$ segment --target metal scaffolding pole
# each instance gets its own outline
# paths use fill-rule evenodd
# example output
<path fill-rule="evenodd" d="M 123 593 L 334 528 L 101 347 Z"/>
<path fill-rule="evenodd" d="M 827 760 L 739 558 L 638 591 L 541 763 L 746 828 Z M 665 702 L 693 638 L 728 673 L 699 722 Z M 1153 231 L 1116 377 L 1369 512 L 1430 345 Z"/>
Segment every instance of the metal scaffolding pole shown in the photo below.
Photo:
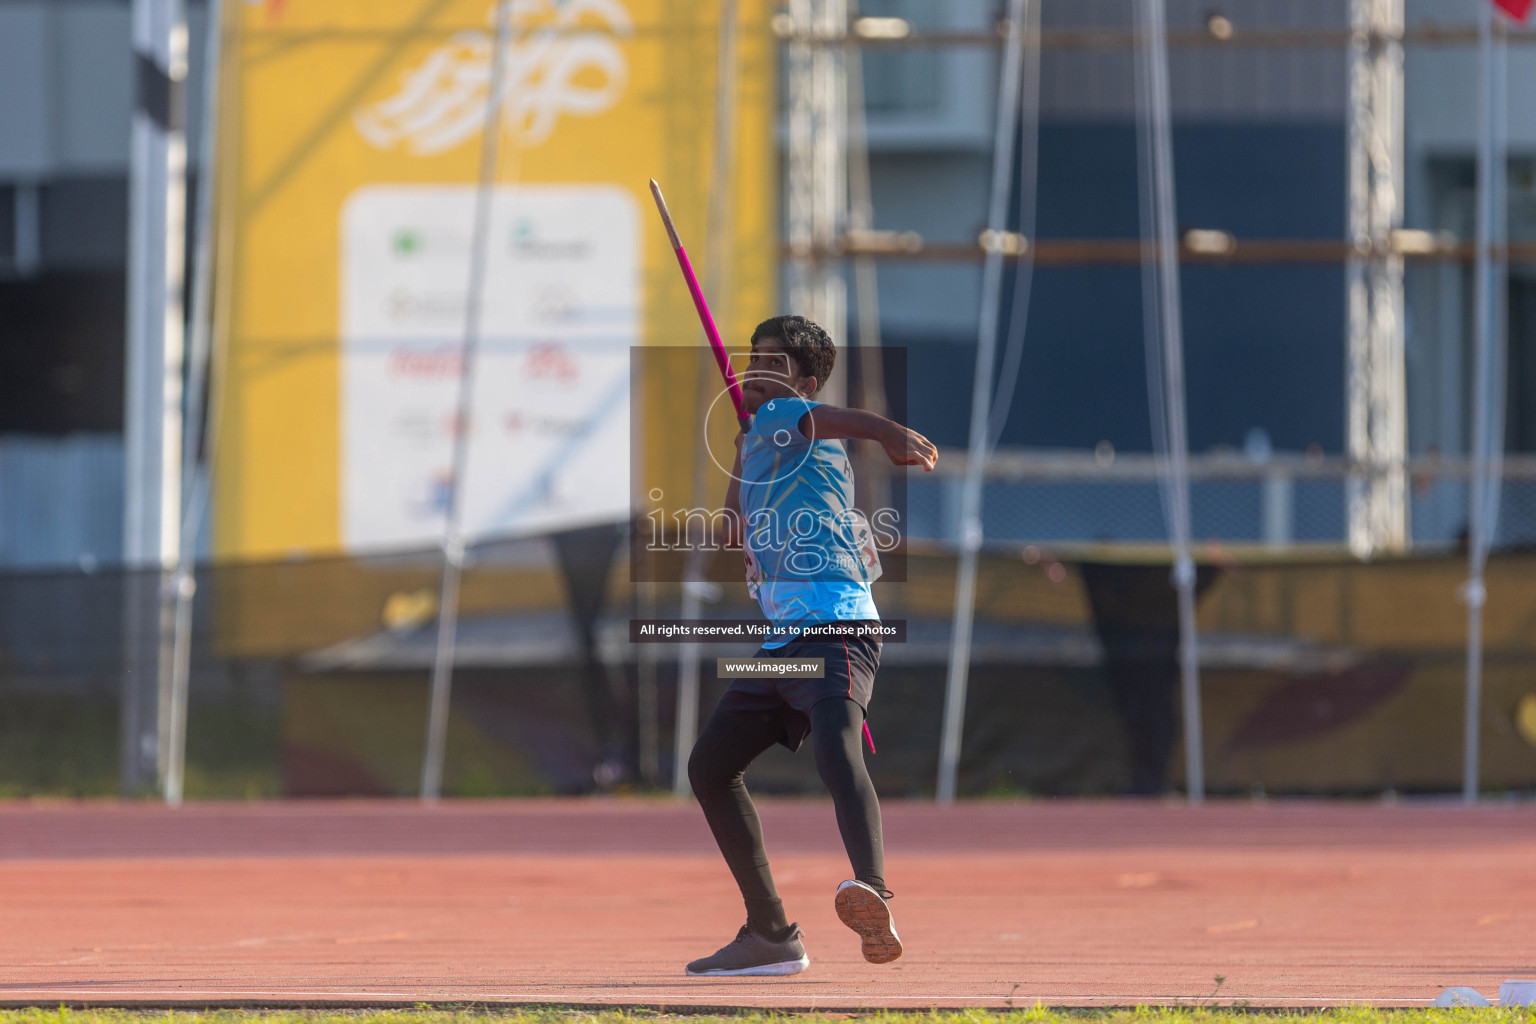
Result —
<path fill-rule="evenodd" d="M 982 540 L 981 499 L 990 417 L 999 316 L 1008 206 L 1013 183 L 1013 155 L 1022 80 L 1023 34 L 1027 0 L 1010 0 L 994 128 L 994 147 L 987 227 L 989 246 L 983 269 L 977 355 L 974 375 L 967 464 L 962 486 L 959 535 L 960 553 L 949 658 L 936 798 L 942 803 L 952 803 L 956 794 L 974 614 L 977 559 Z"/>
<path fill-rule="evenodd" d="M 786 49 L 786 167 L 785 190 L 786 241 L 789 252 L 788 293 L 790 308 L 811 313 L 812 292 L 810 281 L 814 246 L 812 198 L 814 186 L 814 169 L 812 149 L 813 128 L 812 47 L 809 42 L 812 24 L 812 0 L 789 0 L 788 15 L 793 27 L 793 35 Z"/>
<path fill-rule="evenodd" d="M 145 612 L 136 587 L 128 587 L 123 728 L 124 789 L 136 789 L 142 780 L 142 759 L 148 748 L 156 750 L 156 776 L 168 800 L 174 801 L 168 786 L 172 760 L 173 716 L 172 671 L 176 607 L 174 567 L 180 543 L 184 316 L 185 183 L 186 161 L 184 85 L 187 71 L 187 33 L 182 0 L 133 0 L 132 33 L 136 70 L 135 104 L 131 119 L 129 264 L 126 368 L 124 560 L 131 569 L 160 569 L 154 675 L 157 681 L 155 725 L 151 734 L 136 679 L 147 675 Z"/>
<path fill-rule="evenodd" d="M 808 317 L 824 327 L 834 340 L 841 343 L 847 335 L 846 285 L 830 253 L 842 237 L 847 221 L 847 88 L 844 51 L 838 47 L 809 45 L 808 39 L 836 39 L 847 32 L 847 0 L 790 0 L 788 11 L 794 27 L 794 41 L 789 45 L 787 74 L 789 98 L 788 139 L 787 226 L 792 258 L 789 286 L 789 310 Z M 839 400 L 844 377 L 835 377 L 827 400 Z"/>
<path fill-rule="evenodd" d="M 734 120 L 737 70 L 737 0 L 720 0 L 717 40 L 717 72 L 714 117 L 714 153 L 708 190 L 703 292 L 722 323 L 730 323 L 724 302 L 730 253 L 729 201 L 735 154 Z M 673 783 L 674 795 L 687 797 L 691 791 L 686 765 L 698 730 L 702 647 L 696 643 L 683 643 L 678 650 L 678 696 L 675 713 Z M 717 596 L 719 587 L 704 578 L 710 549 L 707 535 L 697 549 L 689 552 L 684 575 L 681 615 L 686 621 L 701 618 L 704 599 Z M 704 450 L 695 450 L 689 508 L 704 507 L 708 463 Z M 719 384 L 712 367 L 701 364 L 695 405 L 702 416 Z M 701 421 L 696 435 L 701 445 L 705 443 L 708 424 Z"/>
<path fill-rule="evenodd" d="M 1348 232 L 1355 251 L 1346 268 L 1347 329 L 1347 447 L 1349 456 L 1364 468 L 1346 482 L 1348 545 L 1358 558 L 1404 550 L 1408 540 L 1407 484 L 1403 464 L 1407 451 L 1403 260 L 1392 244 L 1403 217 L 1403 0 L 1350 0 L 1352 35 L 1349 50 L 1348 175 Z"/>
<path fill-rule="evenodd" d="M 1205 789 L 1198 640 L 1195 617 L 1196 571 L 1191 552 L 1191 524 L 1181 305 L 1165 10 L 1165 0 L 1137 0 L 1134 8 L 1138 32 L 1137 89 L 1140 204 L 1143 246 L 1143 312 L 1147 351 L 1149 402 L 1159 481 L 1173 555 L 1172 583 L 1176 592 L 1187 794 L 1191 804 L 1203 802 Z"/>
<path fill-rule="evenodd" d="M 1492 5 L 1484 3 L 1479 11 L 1479 61 L 1480 79 L 1476 217 L 1474 403 L 1472 415 L 1472 477 L 1469 489 L 1469 578 L 1463 592 L 1467 607 L 1466 681 L 1464 720 L 1463 801 L 1475 804 L 1480 790 L 1480 726 L 1483 655 L 1483 609 L 1486 601 L 1485 572 L 1487 556 L 1496 534 L 1502 476 L 1505 370 L 1507 355 L 1504 309 L 1506 263 L 1501 255 L 1507 228 L 1506 197 L 1507 125 L 1506 49 L 1502 31 L 1496 36 Z"/>
<path fill-rule="evenodd" d="M 1259 27 L 1224 19 L 1219 30 L 1209 19 L 1204 26 L 1172 29 L 1167 34 L 1170 48 L 1241 53 L 1303 49 L 1318 50 L 1343 48 L 1359 37 L 1352 28 L 1321 28 Z M 872 32 L 862 31 L 856 23 L 850 32 L 840 36 L 812 39 L 813 45 L 890 50 L 958 48 L 977 50 L 995 49 L 1002 43 L 1002 33 L 990 28 L 955 30 L 918 30 L 907 26 L 905 31 L 889 32 L 884 25 Z M 1096 27 L 1057 27 L 1041 32 L 1041 45 L 1048 51 L 1086 53 L 1134 49 L 1135 33 L 1124 28 Z M 1477 29 L 1426 21 L 1409 29 L 1392 33 L 1392 37 L 1412 46 L 1456 48 L 1477 45 Z M 1509 29 L 1504 36 L 1511 44 L 1536 45 L 1536 29 Z M 779 33 L 782 39 L 792 39 L 795 33 L 787 29 Z M 882 23 L 904 19 L 878 18 Z"/>
<path fill-rule="evenodd" d="M 179 485 L 182 383 L 186 141 L 184 84 L 187 71 L 187 32 L 181 0 L 134 0 L 132 12 L 137 94 L 131 122 L 130 215 L 126 437 L 124 556 L 129 565 L 168 565 L 177 547 L 180 516 Z"/>
<path fill-rule="evenodd" d="M 192 622 L 197 546 L 211 487 L 212 443 L 201 446 L 205 470 L 198 472 L 199 439 L 205 436 L 203 428 L 212 348 L 213 212 L 216 189 L 214 169 L 224 0 L 208 0 L 205 36 L 202 135 L 198 166 L 199 184 L 194 230 L 195 252 L 185 419 L 182 435 L 181 493 L 183 500 L 179 538 L 173 571 L 174 624 L 169 661 L 171 703 L 168 769 L 165 786 L 166 803 L 178 806 L 183 795 L 192 636 Z"/>
<path fill-rule="evenodd" d="M 847 131 L 846 148 L 848 171 L 848 234 L 866 237 L 874 228 L 874 218 L 861 50 L 851 47 L 845 55 Z M 886 411 L 880 350 L 882 346 L 875 261 L 867 253 L 852 258 L 857 328 L 856 345 L 860 347 L 863 407 L 883 415 Z M 857 0 L 850 0 L 850 15 L 857 17 Z"/>
<path fill-rule="evenodd" d="M 453 448 L 449 500 L 442 543 L 443 562 L 438 615 L 438 630 L 431 681 L 428 720 L 423 761 L 420 796 L 423 801 L 436 801 L 441 794 L 455 647 L 460 583 L 465 554 L 462 516 L 472 419 L 475 364 L 482 329 L 481 316 L 490 233 L 490 222 L 501 131 L 500 124 L 506 64 L 511 37 L 512 1 L 496 4 L 496 23 L 490 66 L 466 296 L 464 335 L 451 439 Z"/>

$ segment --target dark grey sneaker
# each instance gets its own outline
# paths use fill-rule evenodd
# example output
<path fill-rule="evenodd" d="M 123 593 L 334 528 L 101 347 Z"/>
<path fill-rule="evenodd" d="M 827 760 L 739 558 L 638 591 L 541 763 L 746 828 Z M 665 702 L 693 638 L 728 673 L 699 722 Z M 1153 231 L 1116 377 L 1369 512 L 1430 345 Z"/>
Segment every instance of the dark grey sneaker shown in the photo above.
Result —
<path fill-rule="evenodd" d="M 840 883 L 835 896 L 835 909 L 841 921 L 861 936 L 863 957 L 870 963 L 882 964 L 894 961 L 902 955 L 903 947 L 894 927 L 890 909 L 882 895 L 867 884 L 854 880 L 848 880 Z"/>
<path fill-rule="evenodd" d="M 733 941 L 710 956 L 693 961 L 687 965 L 686 974 L 696 976 L 780 976 L 796 974 L 804 970 L 809 964 L 797 925 L 791 925 L 791 936 L 783 942 L 775 942 L 753 931 L 749 925 L 744 925 Z"/>

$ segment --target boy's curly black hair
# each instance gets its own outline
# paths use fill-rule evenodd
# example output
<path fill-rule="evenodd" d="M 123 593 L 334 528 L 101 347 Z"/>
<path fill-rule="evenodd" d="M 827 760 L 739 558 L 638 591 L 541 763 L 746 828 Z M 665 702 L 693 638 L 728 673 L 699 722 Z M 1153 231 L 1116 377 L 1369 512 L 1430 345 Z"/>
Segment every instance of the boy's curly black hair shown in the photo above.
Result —
<path fill-rule="evenodd" d="M 836 348 L 825 330 L 813 321 L 799 315 L 782 315 L 765 320 L 755 328 L 750 342 L 754 348 L 760 339 L 768 339 L 778 342 L 795 362 L 802 376 L 811 376 L 816 379 L 818 391 L 825 385 L 835 365 Z"/>

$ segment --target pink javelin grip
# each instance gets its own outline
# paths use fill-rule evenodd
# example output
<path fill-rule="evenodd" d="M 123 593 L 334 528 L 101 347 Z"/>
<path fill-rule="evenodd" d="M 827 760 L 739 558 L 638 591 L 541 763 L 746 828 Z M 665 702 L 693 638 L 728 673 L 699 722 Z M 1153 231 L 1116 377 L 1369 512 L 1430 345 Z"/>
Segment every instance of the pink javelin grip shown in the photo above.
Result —
<path fill-rule="evenodd" d="M 728 387 L 741 429 L 745 432 L 749 429 L 751 420 L 744 409 L 740 385 L 730 363 L 718 330 L 657 183 L 654 179 L 650 179 L 649 184 L 656 206 L 664 224 L 700 320 L 709 341 L 719 369 Z M 875 746 L 867 720 L 863 726 L 863 734 L 871 753 L 875 753 Z"/>
<path fill-rule="evenodd" d="M 698 281 L 668 210 L 657 182 L 651 178 L 649 185 L 706 335 L 709 341 L 719 369 L 728 387 L 741 429 L 746 432 L 751 421 L 744 409 L 740 385 L 730 363 L 717 327 L 703 295 Z"/>

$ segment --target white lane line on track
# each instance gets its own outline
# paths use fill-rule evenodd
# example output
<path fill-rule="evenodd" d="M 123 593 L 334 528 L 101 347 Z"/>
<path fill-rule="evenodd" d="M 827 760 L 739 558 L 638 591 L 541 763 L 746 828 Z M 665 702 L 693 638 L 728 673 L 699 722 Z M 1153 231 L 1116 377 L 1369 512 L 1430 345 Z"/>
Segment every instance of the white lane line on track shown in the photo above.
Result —
<path fill-rule="evenodd" d="M 86 990 L 39 988 L 0 990 L 0 1003 L 32 998 L 43 999 L 82 997 L 180 1000 L 249 998 L 276 1002 L 298 999 L 396 999 L 458 1001 L 469 999 L 479 1000 L 625 1004 L 707 1002 L 715 1006 L 733 999 L 728 993 L 626 992 L 623 996 L 570 992 L 485 992 L 469 990 L 440 993 L 332 990 L 197 990 L 181 988 L 171 990 L 91 988 Z M 1214 1001 L 1203 995 L 1108 994 L 1104 995 L 1061 994 L 1008 996 L 991 993 L 905 994 L 866 999 L 856 994 L 813 994 L 755 995 L 739 999 L 743 1007 L 766 1001 L 812 1004 L 828 1003 L 870 1005 L 915 1001 L 984 1002 L 1028 1006 L 1038 1003 L 1057 1005 L 1085 1002 L 1113 1002 L 1119 1005 L 1179 1003 L 1214 1007 L 1237 1001 L 1304 1006 L 1329 1004 L 1374 1005 L 1371 997 L 1358 995 L 1295 995 L 1231 994 Z M 1381 1004 L 1429 1004 L 1433 998 L 1378 997 Z"/>

